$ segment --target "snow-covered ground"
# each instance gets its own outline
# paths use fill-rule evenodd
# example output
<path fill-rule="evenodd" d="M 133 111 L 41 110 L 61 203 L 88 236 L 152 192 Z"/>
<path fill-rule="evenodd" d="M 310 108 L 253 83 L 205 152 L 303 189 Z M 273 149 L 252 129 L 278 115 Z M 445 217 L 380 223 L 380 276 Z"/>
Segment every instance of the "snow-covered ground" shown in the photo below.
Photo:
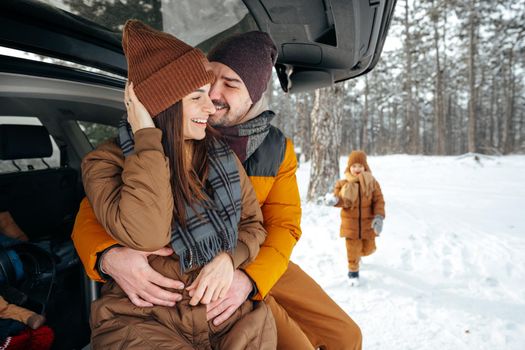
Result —
<path fill-rule="evenodd" d="M 339 237 L 339 209 L 320 206 L 303 201 L 302 236 L 291 258 L 320 283 L 327 291 L 361 327 L 364 338 L 364 349 L 492 349 L 525 349 L 525 156 L 483 157 L 478 164 L 472 156 L 454 157 L 396 156 L 369 157 L 369 165 L 382 187 L 386 203 L 386 218 L 383 234 L 377 240 L 377 251 L 372 256 L 363 258 L 361 266 L 361 286 L 349 287 L 347 280 L 346 254 L 344 240 Z M 297 172 L 302 199 L 306 197 L 310 167 L 306 162 Z M 347 160 L 345 156 L 340 163 L 342 172 Z"/>

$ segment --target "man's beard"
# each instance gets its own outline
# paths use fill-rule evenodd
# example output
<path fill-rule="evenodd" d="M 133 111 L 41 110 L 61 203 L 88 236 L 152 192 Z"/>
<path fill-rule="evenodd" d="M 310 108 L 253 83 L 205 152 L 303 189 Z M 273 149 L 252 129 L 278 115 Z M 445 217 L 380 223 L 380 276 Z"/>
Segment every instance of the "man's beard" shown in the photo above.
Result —
<path fill-rule="evenodd" d="M 218 128 L 231 126 L 230 119 L 230 115 L 229 111 L 226 111 L 223 115 L 219 117 L 215 117 L 212 115 L 209 117 L 208 122 L 212 127 L 214 127 Z"/>
<path fill-rule="evenodd" d="M 237 125 L 245 113 L 239 114 L 241 113 L 235 113 L 231 110 L 230 106 L 226 103 L 221 101 L 214 101 L 213 102 L 216 108 L 222 108 L 221 111 L 225 111 L 223 115 L 219 117 L 215 117 L 214 115 L 210 115 L 208 122 L 212 127 L 220 128 L 223 127 L 228 127 L 232 126 Z"/>

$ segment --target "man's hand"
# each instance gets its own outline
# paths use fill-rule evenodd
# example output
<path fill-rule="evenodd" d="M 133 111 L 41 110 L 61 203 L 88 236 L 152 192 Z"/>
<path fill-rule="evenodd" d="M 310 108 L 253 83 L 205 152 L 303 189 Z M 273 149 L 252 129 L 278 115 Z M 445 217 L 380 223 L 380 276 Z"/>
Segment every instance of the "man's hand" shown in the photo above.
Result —
<path fill-rule="evenodd" d="M 115 247 L 106 252 L 101 258 L 100 266 L 105 273 L 109 274 L 128 296 L 134 305 L 141 307 L 151 307 L 155 305 L 170 306 L 174 306 L 176 302 L 182 299 L 181 294 L 171 292 L 161 288 L 184 289 L 184 283 L 163 276 L 151 268 L 148 262 L 148 255 L 170 256 L 174 251 L 170 248 L 165 247 L 153 252 L 143 252 L 124 247 Z"/>
<path fill-rule="evenodd" d="M 218 300 L 207 305 L 207 320 L 214 319 L 213 324 L 217 326 L 227 320 L 240 306 L 245 301 L 246 301 L 253 288 L 252 283 L 248 276 L 243 272 L 239 270 L 235 270 L 232 283 L 228 291 L 224 297 L 219 299 Z"/>

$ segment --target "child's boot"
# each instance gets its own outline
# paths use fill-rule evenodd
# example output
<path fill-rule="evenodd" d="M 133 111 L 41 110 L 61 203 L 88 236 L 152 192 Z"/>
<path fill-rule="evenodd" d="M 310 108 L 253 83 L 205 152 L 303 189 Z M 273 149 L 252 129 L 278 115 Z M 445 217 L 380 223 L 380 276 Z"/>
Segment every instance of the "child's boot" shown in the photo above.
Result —
<path fill-rule="evenodd" d="M 349 271 L 348 274 L 350 286 L 359 286 L 359 271 Z"/>

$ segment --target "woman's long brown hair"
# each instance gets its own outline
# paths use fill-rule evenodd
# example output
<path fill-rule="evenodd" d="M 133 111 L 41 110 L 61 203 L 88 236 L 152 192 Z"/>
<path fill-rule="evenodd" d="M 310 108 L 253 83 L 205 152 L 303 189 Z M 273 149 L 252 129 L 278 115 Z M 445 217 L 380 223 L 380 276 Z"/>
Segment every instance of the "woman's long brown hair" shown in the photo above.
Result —
<path fill-rule="evenodd" d="M 162 142 L 164 151 L 169 160 L 170 172 L 170 180 L 174 203 L 174 218 L 182 227 L 186 228 L 186 205 L 192 206 L 195 201 L 203 201 L 206 197 L 203 190 L 208 173 L 208 155 L 207 148 L 212 136 L 210 136 L 207 130 L 204 140 L 184 140 L 183 131 L 183 115 L 182 100 L 175 104 L 153 118 L 156 127 L 163 131 Z M 190 160 L 187 154 L 191 154 L 191 164 L 187 164 Z"/>

